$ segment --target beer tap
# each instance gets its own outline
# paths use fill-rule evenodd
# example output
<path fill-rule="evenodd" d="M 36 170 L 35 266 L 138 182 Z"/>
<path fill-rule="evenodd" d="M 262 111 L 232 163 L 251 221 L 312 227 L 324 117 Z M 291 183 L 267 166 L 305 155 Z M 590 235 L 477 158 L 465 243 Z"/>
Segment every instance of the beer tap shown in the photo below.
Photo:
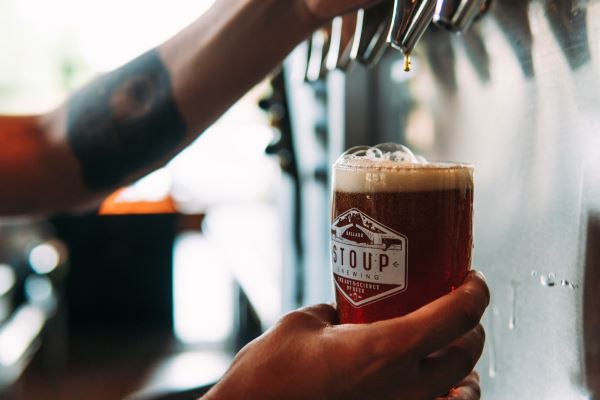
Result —
<path fill-rule="evenodd" d="M 388 38 L 388 42 L 395 48 L 403 52 L 405 56 L 405 62 L 404 67 L 405 71 L 409 71 L 411 67 L 410 56 L 419 41 L 431 22 L 436 9 L 437 0 L 395 0 L 392 26 Z"/>
<path fill-rule="evenodd" d="M 387 35 L 391 26 L 391 16 L 393 9 L 393 4 L 389 0 L 368 9 L 360 9 L 356 15 L 356 28 L 354 36 L 354 40 L 350 55 L 351 59 L 369 67 L 374 65 L 380 60 L 388 46 L 387 43 Z"/>
<path fill-rule="evenodd" d="M 328 72 L 337 69 L 345 72 L 351 64 L 351 59 L 350 55 L 353 44 L 357 18 L 356 12 L 342 16 L 337 17 L 332 21 L 331 41 L 328 54 L 327 55 L 326 65 Z"/>
<path fill-rule="evenodd" d="M 305 82 L 316 82 L 324 79 L 327 71 L 326 66 L 327 55 L 328 55 L 331 42 L 332 23 L 330 23 L 314 32 L 310 39 L 307 57 L 307 61 L 305 75 Z"/>
<path fill-rule="evenodd" d="M 453 32 L 465 32 L 471 25 L 476 18 L 478 16 L 487 9 L 486 0 L 438 0 L 433 19 L 435 24 Z"/>

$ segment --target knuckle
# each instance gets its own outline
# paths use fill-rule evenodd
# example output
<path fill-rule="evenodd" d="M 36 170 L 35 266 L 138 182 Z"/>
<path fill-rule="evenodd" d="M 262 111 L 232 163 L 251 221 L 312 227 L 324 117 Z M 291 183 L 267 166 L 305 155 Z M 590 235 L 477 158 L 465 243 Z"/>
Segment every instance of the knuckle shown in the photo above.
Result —
<path fill-rule="evenodd" d="M 478 359 L 483 351 L 485 343 L 485 332 L 479 324 L 471 333 L 468 341 L 468 345 L 473 353 L 475 358 Z"/>
<path fill-rule="evenodd" d="M 471 329 L 478 325 L 479 322 L 483 313 L 484 307 L 481 306 L 482 304 L 481 300 L 477 294 L 466 289 L 463 293 L 463 299 L 457 309 L 457 316 L 461 324 L 466 330 Z"/>
<path fill-rule="evenodd" d="M 461 327 L 465 332 L 473 328 L 477 324 L 479 320 L 479 316 L 477 312 L 473 308 L 468 305 L 461 305 L 457 311 L 457 319 Z"/>
<path fill-rule="evenodd" d="M 471 373 L 473 368 L 479 359 L 483 350 L 484 342 L 484 337 L 480 334 L 484 330 L 477 327 L 464 337 L 462 339 L 456 347 L 455 356 L 464 369 L 460 370 L 466 374 Z"/>
<path fill-rule="evenodd" d="M 331 304 L 323 303 L 317 305 L 311 308 L 318 314 L 321 315 L 326 318 L 334 320 L 334 322 L 337 322 L 338 318 L 337 309 Z"/>
<path fill-rule="evenodd" d="M 322 303 L 321 304 L 317 304 L 312 307 L 314 310 L 319 311 L 331 311 L 333 308 L 330 304 Z"/>
<path fill-rule="evenodd" d="M 479 338 L 482 344 L 484 343 L 486 338 L 486 334 L 485 330 L 481 324 L 478 324 L 475 330 L 477 334 L 478 338 Z"/>
<path fill-rule="evenodd" d="M 486 283 L 482 281 L 472 282 L 468 284 L 462 286 L 461 289 L 464 292 L 478 299 L 478 303 L 484 308 L 489 304 L 490 300 L 490 292 L 489 288 Z"/>
<path fill-rule="evenodd" d="M 477 382 L 473 383 L 471 387 L 473 392 L 474 398 L 476 399 L 480 399 L 482 393 L 481 392 L 481 388 L 478 380 Z"/>
<path fill-rule="evenodd" d="M 315 317 L 309 313 L 303 310 L 298 310 L 289 313 L 282 317 L 280 323 L 285 326 L 289 326 L 294 327 L 303 326 L 314 323 Z"/>
<path fill-rule="evenodd" d="M 458 371 L 460 371 L 461 375 L 465 376 L 470 373 L 477 362 L 478 358 L 471 349 L 465 348 L 458 348 L 455 355 L 456 363 L 458 367 Z"/>

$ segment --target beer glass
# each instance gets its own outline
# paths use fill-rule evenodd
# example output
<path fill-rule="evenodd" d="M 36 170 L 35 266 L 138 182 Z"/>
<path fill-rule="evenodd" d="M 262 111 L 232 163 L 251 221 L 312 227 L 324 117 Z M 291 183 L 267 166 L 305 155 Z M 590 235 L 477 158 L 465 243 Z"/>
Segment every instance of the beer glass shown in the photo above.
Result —
<path fill-rule="evenodd" d="M 407 314 L 448 293 L 461 284 L 471 268 L 473 201 L 473 166 L 455 163 L 427 162 L 423 158 L 414 156 L 406 147 L 394 144 L 386 144 L 378 146 L 354 148 L 343 154 L 334 166 L 331 236 L 331 260 L 340 323 L 367 323 Z"/>

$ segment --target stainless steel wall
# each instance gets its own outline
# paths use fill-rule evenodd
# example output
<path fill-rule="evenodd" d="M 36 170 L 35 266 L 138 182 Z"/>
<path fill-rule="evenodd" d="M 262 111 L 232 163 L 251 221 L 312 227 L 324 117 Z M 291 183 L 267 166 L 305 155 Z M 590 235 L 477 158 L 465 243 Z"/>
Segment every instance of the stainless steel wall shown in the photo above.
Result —
<path fill-rule="evenodd" d="M 339 112 L 331 114 L 332 155 L 352 145 L 394 141 L 402 141 L 430 159 L 467 161 L 476 165 L 476 241 L 474 265 L 486 273 L 493 293 L 492 303 L 485 319 L 488 336 L 485 352 L 478 369 L 482 377 L 485 399 L 570 399 L 591 398 L 594 387 L 600 399 L 600 59 L 600 2 L 580 0 L 496 0 L 490 12 L 465 35 L 456 36 L 431 28 L 417 49 L 414 73 L 404 75 L 400 55 L 390 52 L 374 70 L 356 67 L 344 78 L 334 75 L 329 78 L 329 100 Z M 325 275 L 308 277 L 307 281 L 327 279 Z"/>

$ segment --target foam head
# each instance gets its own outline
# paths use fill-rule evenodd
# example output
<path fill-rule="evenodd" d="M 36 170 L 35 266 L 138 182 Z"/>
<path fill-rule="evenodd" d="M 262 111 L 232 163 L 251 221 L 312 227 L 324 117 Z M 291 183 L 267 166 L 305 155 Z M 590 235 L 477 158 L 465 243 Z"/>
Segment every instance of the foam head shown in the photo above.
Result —
<path fill-rule="evenodd" d="M 428 162 L 425 158 L 415 155 L 406 147 L 401 145 L 389 143 L 372 147 L 356 147 L 343 154 L 334 165 L 334 172 L 333 187 L 335 191 L 353 193 L 394 192 L 411 192 L 445 190 L 459 189 L 464 190 L 473 188 L 473 167 L 467 164 L 440 162 Z"/>

